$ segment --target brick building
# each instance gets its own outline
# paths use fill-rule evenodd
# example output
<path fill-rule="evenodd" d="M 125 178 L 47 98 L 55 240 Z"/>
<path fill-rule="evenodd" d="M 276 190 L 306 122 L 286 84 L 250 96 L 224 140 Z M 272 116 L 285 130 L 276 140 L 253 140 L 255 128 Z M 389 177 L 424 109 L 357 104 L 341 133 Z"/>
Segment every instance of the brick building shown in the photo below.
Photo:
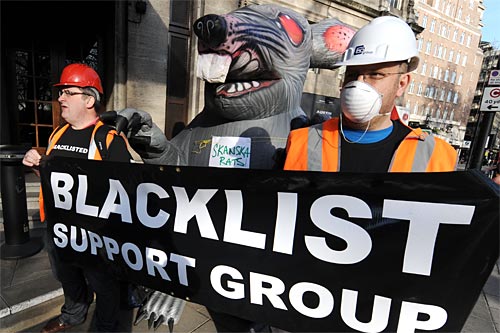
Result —
<path fill-rule="evenodd" d="M 417 39 L 420 58 L 420 64 L 414 75 L 402 104 L 409 110 L 411 123 L 426 127 L 437 135 L 445 139 L 457 148 L 463 148 L 463 141 L 468 118 L 471 108 L 484 54 L 478 46 L 481 39 L 482 15 L 485 9 L 482 0 L 417 0 L 415 4 L 415 9 L 418 14 L 418 22 L 424 29 Z"/>

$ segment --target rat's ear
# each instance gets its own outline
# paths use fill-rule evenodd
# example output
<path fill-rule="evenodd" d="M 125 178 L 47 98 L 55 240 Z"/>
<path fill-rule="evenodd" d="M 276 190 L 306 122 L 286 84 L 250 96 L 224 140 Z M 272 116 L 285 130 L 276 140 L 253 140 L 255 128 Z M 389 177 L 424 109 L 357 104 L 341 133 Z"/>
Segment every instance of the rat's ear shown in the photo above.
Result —
<path fill-rule="evenodd" d="M 310 68 L 319 68 L 334 69 L 338 67 L 334 65 L 341 59 L 343 54 L 347 48 L 349 43 L 356 31 L 350 26 L 334 18 L 328 18 L 312 25 L 311 23 L 313 39 L 313 49 L 310 62 Z"/>

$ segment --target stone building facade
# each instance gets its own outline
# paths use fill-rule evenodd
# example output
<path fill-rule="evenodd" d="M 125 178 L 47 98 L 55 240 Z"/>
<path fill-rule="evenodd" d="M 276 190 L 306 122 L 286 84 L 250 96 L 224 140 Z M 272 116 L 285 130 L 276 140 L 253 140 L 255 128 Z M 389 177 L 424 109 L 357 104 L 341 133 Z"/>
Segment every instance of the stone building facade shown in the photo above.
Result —
<path fill-rule="evenodd" d="M 186 111 L 183 115 L 172 114 L 168 107 L 168 96 L 160 78 L 147 82 L 145 86 L 142 81 L 152 76 L 163 76 L 168 70 L 168 59 L 163 58 L 169 45 L 165 45 L 165 39 L 156 36 L 148 42 L 141 37 L 150 32 L 154 35 L 158 35 L 157 22 L 152 19 L 155 13 L 162 13 L 166 7 L 166 0 L 149 0 L 148 5 L 153 9 L 149 15 L 145 14 L 140 25 L 129 25 L 128 61 L 129 75 L 133 73 L 138 75 L 137 84 L 127 86 L 127 106 L 139 108 L 151 113 L 154 119 L 168 136 L 173 123 L 172 116 L 177 121 L 189 122 L 203 107 L 204 83 L 195 77 L 197 56 L 196 43 L 196 37 L 188 34 L 187 41 L 189 45 L 187 50 L 188 94 L 187 104 L 184 105 Z M 413 26 L 416 32 L 420 32 L 422 28 L 417 25 L 412 0 L 360 0 L 356 1 L 348 0 L 329 1 L 325 0 L 227 0 L 221 1 L 213 0 L 192 1 L 191 12 L 187 20 L 192 23 L 197 18 L 207 14 L 223 14 L 240 7 L 252 4 L 276 4 L 290 8 L 302 14 L 311 22 L 317 22 L 328 17 L 335 17 L 357 29 L 365 24 L 375 17 L 383 15 L 395 15 L 401 17 Z M 335 70 L 317 69 L 309 71 L 304 90 L 305 97 L 303 107 L 310 114 L 323 109 L 335 110 L 338 98 L 340 93 L 339 89 L 343 76 L 343 69 Z M 155 91 L 154 98 L 141 98 L 148 95 L 147 91 Z M 181 1 L 171 1 L 170 6 L 176 5 Z M 167 99 L 167 111 L 162 107 Z M 129 7 L 129 15 L 134 15 L 133 10 Z M 157 15 L 164 17 L 167 21 L 169 15 Z M 118 105 L 116 109 L 126 105 Z"/>
<path fill-rule="evenodd" d="M 436 119 L 437 126 L 463 126 L 473 97 L 466 86 L 477 78 L 476 64 L 481 63 L 481 53 L 477 51 L 480 35 L 481 0 L 441 0 L 441 6 L 434 0 L 190 0 L 74 1 L 0 1 L 2 20 L 1 103 L 2 129 L 0 134 L 2 143 L 27 143 L 43 151 L 50 131 L 60 123 L 59 106 L 55 98 L 57 91 L 52 88 L 65 64 L 76 61 L 84 61 L 94 66 L 103 79 L 107 110 L 118 110 L 127 107 L 137 108 L 151 113 L 155 121 L 169 138 L 177 122 L 188 123 L 203 107 L 204 83 L 196 77 L 197 41 L 192 31 L 192 24 L 196 18 L 210 13 L 219 14 L 228 12 L 245 5 L 271 3 L 288 7 L 302 14 L 311 22 L 317 22 L 324 18 L 335 17 L 357 29 L 375 17 L 383 15 L 399 16 L 409 23 L 423 44 L 422 54 L 427 74 L 422 74 L 422 64 L 417 71 L 413 91 L 399 101 L 401 107 L 408 106 L 417 120 Z M 343 68 L 335 70 L 317 69 L 309 71 L 304 90 L 304 110 L 310 114 L 323 109 L 336 110 Z M 429 99 L 417 103 L 416 97 L 426 98 L 423 94 L 432 81 L 439 92 L 432 106 Z M 437 44 L 447 49 L 446 56 L 441 55 L 440 64 L 430 64 Z M 71 22 L 60 22 L 59 11 L 71 13 Z M 437 83 L 446 83 L 445 100 L 441 106 L 437 106 L 443 88 Z M 37 29 L 26 30 L 22 26 L 22 22 L 28 22 Z M 444 24 L 447 28 L 444 37 L 436 33 Z M 433 43 L 428 55 L 425 48 L 431 38 Z M 445 102 L 450 89 L 452 89 L 451 102 Z M 422 85 L 422 97 L 417 94 L 420 81 Z M 448 3 L 453 9 L 453 14 L 447 14 Z M 453 48 L 453 60 L 447 61 Z M 461 57 L 457 64 L 455 57 L 459 52 Z M 450 83 L 452 74 L 456 80 L 454 85 Z M 453 103 L 456 91 L 459 103 Z M 448 83 L 443 79 L 448 69 Z M 461 19 L 457 18 L 459 8 L 462 12 Z M 429 31 L 435 19 L 433 34 Z M 436 79 L 433 71 L 439 65 Z M 457 41 L 452 40 L 457 29 Z"/>

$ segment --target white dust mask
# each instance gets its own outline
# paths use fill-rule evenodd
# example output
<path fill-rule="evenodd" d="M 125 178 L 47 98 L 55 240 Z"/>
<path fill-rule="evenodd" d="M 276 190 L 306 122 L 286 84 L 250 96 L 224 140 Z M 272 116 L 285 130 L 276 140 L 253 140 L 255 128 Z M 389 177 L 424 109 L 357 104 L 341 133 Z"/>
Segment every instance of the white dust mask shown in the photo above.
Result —
<path fill-rule="evenodd" d="M 377 90 L 367 83 L 356 80 L 348 83 L 342 88 L 340 97 L 341 109 L 344 116 L 354 123 L 364 123 L 369 121 L 379 114 L 382 104 L 382 95 Z"/>

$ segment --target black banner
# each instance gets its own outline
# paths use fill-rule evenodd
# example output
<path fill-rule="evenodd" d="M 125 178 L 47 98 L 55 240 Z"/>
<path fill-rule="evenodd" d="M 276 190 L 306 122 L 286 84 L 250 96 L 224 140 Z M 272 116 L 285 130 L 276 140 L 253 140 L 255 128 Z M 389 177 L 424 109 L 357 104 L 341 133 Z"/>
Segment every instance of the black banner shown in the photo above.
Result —
<path fill-rule="evenodd" d="M 499 255 L 499 188 L 480 172 L 359 174 L 185 167 L 117 163 L 64 158 L 47 159 L 41 170 L 43 191 L 49 223 L 49 232 L 62 258 L 85 266 L 102 267 L 123 278 L 217 310 L 291 331 L 351 331 L 370 332 L 393 331 L 460 331 Z"/>

